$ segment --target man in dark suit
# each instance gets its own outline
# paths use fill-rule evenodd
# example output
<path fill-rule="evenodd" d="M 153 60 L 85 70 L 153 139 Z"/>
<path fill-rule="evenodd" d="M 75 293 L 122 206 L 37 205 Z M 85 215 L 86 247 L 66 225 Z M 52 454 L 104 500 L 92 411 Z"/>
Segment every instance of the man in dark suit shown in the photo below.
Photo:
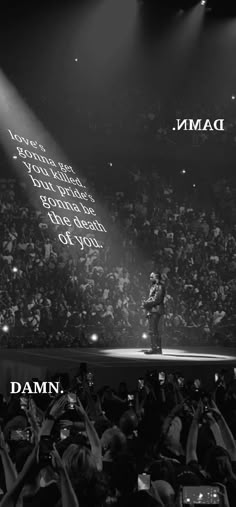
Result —
<path fill-rule="evenodd" d="M 160 320 L 164 312 L 164 306 L 165 288 L 161 280 L 161 274 L 152 272 L 150 275 L 151 287 L 149 293 L 148 299 L 144 301 L 142 306 L 147 312 L 147 316 L 149 323 L 149 333 L 151 341 L 151 349 L 145 353 L 154 354 L 158 353 L 161 354 L 162 352 L 161 337 L 159 327 Z"/>

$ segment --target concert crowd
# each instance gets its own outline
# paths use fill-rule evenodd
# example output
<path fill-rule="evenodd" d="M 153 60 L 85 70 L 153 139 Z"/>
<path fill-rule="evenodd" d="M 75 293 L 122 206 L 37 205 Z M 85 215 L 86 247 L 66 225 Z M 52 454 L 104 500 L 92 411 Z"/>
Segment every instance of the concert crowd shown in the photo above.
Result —
<path fill-rule="evenodd" d="M 55 238 L 55 234 L 45 225 L 46 218 L 41 211 L 35 211 L 27 201 L 26 192 L 13 180 L 2 180 L 0 186 L 1 242 L 0 265 L 0 311 L 1 345 L 9 347 L 42 346 L 88 346 L 92 334 L 98 335 L 100 346 L 131 346 L 140 344 L 142 333 L 148 330 L 145 314 L 141 309 L 142 298 L 147 296 L 149 273 L 154 270 L 161 272 L 166 291 L 165 304 L 165 314 L 162 327 L 163 345 L 170 346 L 187 343 L 191 345 L 214 344 L 229 345 L 233 344 L 235 328 L 235 310 L 236 270 L 235 187 L 231 181 L 224 180 L 213 182 L 205 192 L 196 185 L 183 186 L 183 179 L 188 176 L 180 173 L 177 178 L 166 177 L 153 166 L 149 172 L 133 167 L 126 173 L 125 184 L 122 178 L 122 167 L 112 175 L 109 182 L 101 187 L 101 198 L 107 205 L 112 225 L 110 234 L 103 250 L 89 249 L 86 253 L 63 246 Z M 90 182 L 94 181 L 96 168 L 92 165 L 88 171 Z M 120 253 L 116 256 L 116 247 L 120 247 Z"/>
<path fill-rule="evenodd" d="M 29 385 L 24 394 L 15 394 L 6 401 L 1 395 L 0 474 L 1 507 L 20 505 L 35 507 L 43 505 L 53 507 L 104 507 L 109 504 L 120 507 L 145 506 L 172 507 L 183 504 L 180 500 L 181 488 L 192 486 L 197 496 L 204 498 L 204 487 L 211 488 L 212 494 L 216 496 L 214 502 L 217 506 L 220 495 L 228 498 L 230 507 L 234 507 L 236 495 L 236 380 L 232 370 L 220 371 L 210 390 L 206 390 L 199 379 L 186 381 L 180 373 L 166 374 L 150 370 L 144 377 L 137 380 L 137 388 L 131 393 L 122 378 L 117 390 L 105 386 L 96 390 L 96 379 L 88 372 L 86 363 L 82 363 L 74 378 L 70 379 L 67 374 L 57 374 L 51 381 L 59 380 L 65 394 L 57 396 L 45 394 L 29 394 Z"/>

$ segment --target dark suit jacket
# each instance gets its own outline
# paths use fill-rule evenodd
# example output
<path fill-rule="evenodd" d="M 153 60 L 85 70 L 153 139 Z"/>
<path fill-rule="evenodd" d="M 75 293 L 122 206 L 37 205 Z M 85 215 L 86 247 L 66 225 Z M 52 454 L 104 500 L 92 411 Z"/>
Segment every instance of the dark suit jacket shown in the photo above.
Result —
<path fill-rule="evenodd" d="M 156 283 L 151 286 L 148 299 L 144 301 L 143 305 L 144 307 L 148 312 L 148 314 L 153 313 L 157 313 L 161 315 L 165 314 L 164 313 L 164 305 L 165 289 L 162 283 Z"/>

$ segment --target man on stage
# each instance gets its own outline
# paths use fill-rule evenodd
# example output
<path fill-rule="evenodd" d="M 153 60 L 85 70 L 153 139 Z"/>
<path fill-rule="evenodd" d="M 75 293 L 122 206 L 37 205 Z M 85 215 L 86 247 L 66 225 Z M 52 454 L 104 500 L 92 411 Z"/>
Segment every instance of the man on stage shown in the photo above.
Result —
<path fill-rule="evenodd" d="M 164 306 L 165 288 L 161 281 L 161 274 L 152 272 L 150 275 L 151 286 L 148 299 L 144 301 L 142 306 L 147 312 L 147 316 L 149 323 L 149 333 L 151 341 L 151 349 L 145 353 L 152 354 L 161 354 L 162 352 L 161 337 L 159 327 L 159 323 L 161 318 L 164 313 Z"/>

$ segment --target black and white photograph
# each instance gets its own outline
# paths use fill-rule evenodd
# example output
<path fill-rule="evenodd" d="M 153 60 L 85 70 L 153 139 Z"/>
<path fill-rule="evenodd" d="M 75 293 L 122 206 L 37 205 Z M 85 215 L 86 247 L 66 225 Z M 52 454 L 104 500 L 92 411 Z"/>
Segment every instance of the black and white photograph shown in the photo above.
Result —
<path fill-rule="evenodd" d="M 236 79 L 236 5 L 230 0 L 54 0 L 2 0 L 0 23 L 0 507 L 192 507 L 201 506 L 236 507 Z"/>

